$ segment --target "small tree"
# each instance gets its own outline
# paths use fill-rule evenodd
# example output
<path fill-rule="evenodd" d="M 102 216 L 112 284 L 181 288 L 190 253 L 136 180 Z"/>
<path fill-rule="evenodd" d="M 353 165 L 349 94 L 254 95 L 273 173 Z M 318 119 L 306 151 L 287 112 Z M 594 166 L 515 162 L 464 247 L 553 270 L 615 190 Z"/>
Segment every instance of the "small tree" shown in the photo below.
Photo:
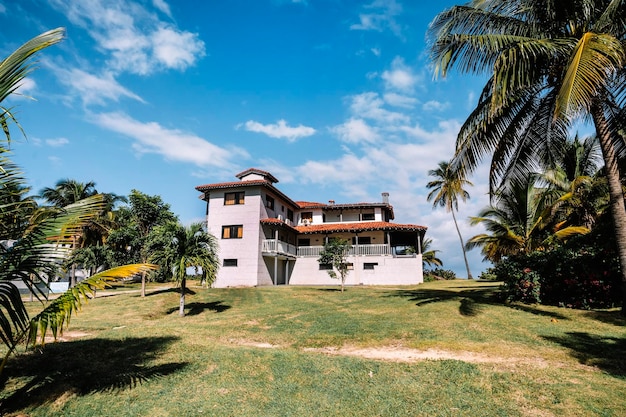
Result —
<path fill-rule="evenodd" d="M 180 286 L 179 316 L 184 316 L 187 268 L 193 268 L 197 271 L 202 269 L 202 279 L 207 285 L 211 285 L 215 280 L 219 264 L 217 239 L 211 234 L 206 231 L 201 223 L 195 223 L 186 227 L 174 221 L 161 225 L 155 226 L 151 234 L 146 248 L 151 254 L 150 259 L 170 273 L 172 277 Z"/>
<path fill-rule="evenodd" d="M 341 281 L 341 291 L 343 292 L 346 277 L 348 273 L 348 266 L 346 260 L 347 254 L 351 246 L 347 240 L 338 238 L 332 238 L 325 244 L 318 260 L 319 264 L 327 264 L 332 266 L 332 269 L 327 271 L 331 278 L 335 279 L 339 278 Z"/>

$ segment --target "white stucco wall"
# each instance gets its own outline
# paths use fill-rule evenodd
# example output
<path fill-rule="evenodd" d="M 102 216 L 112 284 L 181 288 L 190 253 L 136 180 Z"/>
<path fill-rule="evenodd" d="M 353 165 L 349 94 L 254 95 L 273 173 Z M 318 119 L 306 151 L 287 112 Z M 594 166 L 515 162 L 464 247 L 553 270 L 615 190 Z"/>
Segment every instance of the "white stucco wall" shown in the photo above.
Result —
<path fill-rule="evenodd" d="M 220 267 L 214 287 L 249 286 L 258 285 L 259 243 L 260 236 L 259 215 L 261 204 L 260 188 L 246 188 L 244 204 L 238 205 L 224 205 L 224 191 L 212 191 L 210 195 L 209 210 L 207 220 L 208 230 L 218 238 L 219 247 Z M 239 239 L 222 239 L 222 226 L 243 224 L 243 237 Z M 238 266 L 234 267 L 223 267 L 223 259 L 237 259 Z M 234 189 L 230 189 L 225 192 L 240 191 Z"/>
<path fill-rule="evenodd" d="M 423 282 L 422 259 L 421 254 L 414 257 L 407 257 L 395 258 L 391 256 L 347 256 L 347 263 L 353 263 L 353 269 L 348 272 L 345 285 L 415 285 Z M 330 278 L 326 270 L 319 270 L 319 264 L 316 257 L 301 257 L 296 260 L 290 281 L 290 285 L 340 285 L 339 279 Z M 363 270 L 364 263 L 378 263 L 373 270 Z"/>

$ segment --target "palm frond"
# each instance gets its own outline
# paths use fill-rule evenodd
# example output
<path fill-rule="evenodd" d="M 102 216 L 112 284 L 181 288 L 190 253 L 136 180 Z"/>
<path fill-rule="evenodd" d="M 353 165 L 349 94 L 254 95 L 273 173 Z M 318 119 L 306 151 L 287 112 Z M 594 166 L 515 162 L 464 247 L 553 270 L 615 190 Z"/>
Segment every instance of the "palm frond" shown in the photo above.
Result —
<path fill-rule="evenodd" d="M 607 78 L 611 78 L 606 74 L 614 74 L 623 69 L 626 62 L 626 50 L 620 40 L 609 34 L 599 34 L 588 32 L 579 39 L 570 59 L 567 68 L 558 96 L 555 117 L 575 117 L 583 113 L 587 113 L 595 99 L 605 87 Z"/>
<path fill-rule="evenodd" d="M 0 282 L 0 339 L 5 346 L 12 350 L 19 341 L 20 337 L 23 336 L 29 325 L 29 320 L 27 311 L 22 301 L 20 292 L 17 286 L 11 282 Z"/>
<path fill-rule="evenodd" d="M 27 344 L 36 345 L 38 336 L 40 337 L 40 344 L 44 344 L 46 332 L 50 330 L 54 338 L 62 331 L 64 326 L 68 325 L 72 314 L 80 309 L 82 301 L 87 300 L 89 294 L 93 294 L 95 290 L 106 288 L 110 282 L 157 269 L 156 265 L 148 264 L 132 264 L 114 268 L 98 273 L 87 279 L 80 282 L 75 286 L 71 288 L 49 304 L 42 312 L 35 316 L 30 320 Z"/>
<path fill-rule="evenodd" d="M 39 35 L 31 39 L 21 46 L 5 59 L 0 62 L 0 103 L 19 88 L 23 79 L 30 74 L 34 68 L 31 59 L 36 53 L 45 48 L 59 42 L 63 39 L 65 31 L 63 28 L 57 28 Z M 8 120 L 17 121 L 10 109 L 2 107 L 2 113 L 0 116 L 0 123 L 7 139 L 10 141 L 10 134 L 8 126 Z"/>

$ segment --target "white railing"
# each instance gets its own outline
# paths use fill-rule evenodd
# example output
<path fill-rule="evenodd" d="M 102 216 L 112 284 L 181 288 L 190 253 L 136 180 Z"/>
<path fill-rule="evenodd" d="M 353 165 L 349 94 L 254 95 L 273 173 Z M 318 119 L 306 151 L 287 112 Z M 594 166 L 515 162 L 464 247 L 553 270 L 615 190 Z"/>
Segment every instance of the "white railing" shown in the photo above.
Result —
<path fill-rule="evenodd" d="M 300 257 L 319 257 L 324 247 L 322 246 L 301 246 L 297 248 L 297 256 Z"/>
<path fill-rule="evenodd" d="M 371 256 L 372 255 L 391 255 L 391 249 L 389 245 L 385 244 L 370 244 L 364 245 L 352 246 L 352 251 L 359 255 Z"/>
<path fill-rule="evenodd" d="M 352 245 L 347 254 L 349 256 L 354 256 L 358 255 L 365 256 L 370 256 L 391 255 L 391 249 L 389 245 L 385 244 L 371 244 L 369 245 Z M 323 249 L 323 246 L 302 246 L 297 248 L 297 256 L 302 257 L 319 257 Z"/>
<path fill-rule="evenodd" d="M 262 240 L 262 253 L 278 253 L 285 254 L 296 255 L 297 250 L 296 246 L 283 241 L 272 239 Z"/>
<path fill-rule="evenodd" d="M 272 239 L 267 239 L 262 241 L 262 253 L 273 253 L 293 255 L 300 257 L 319 257 L 324 247 L 322 246 L 302 246 L 298 247 L 283 241 Z M 360 245 L 352 245 L 348 251 L 347 256 L 377 256 L 392 255 L 392 248 L 387 244 L 364 244 Z M 413 253 L 412 255 L 404 255 L 404 257 L 416 257 Z"/>

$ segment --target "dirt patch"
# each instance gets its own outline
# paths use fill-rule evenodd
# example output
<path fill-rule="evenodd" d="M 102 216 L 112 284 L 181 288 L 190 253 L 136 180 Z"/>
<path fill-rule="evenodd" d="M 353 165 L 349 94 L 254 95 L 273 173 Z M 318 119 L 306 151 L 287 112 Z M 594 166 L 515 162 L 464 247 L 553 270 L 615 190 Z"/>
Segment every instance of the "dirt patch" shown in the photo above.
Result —
<path fill-rule="evenodd" d="M 261 342 L 245 340 L 233 339 L 229 339 L 229 343 L 241 346 L 245 346 L 252 347 L 267 349 L 279 348 L 282 346 L 278 345 L 274 345 L 266 342 Z"/>
<path fill-rule="evenodd" d="M 58 342 L 64 342 L 69 341 L 87 336 L 91 335 L 88 333 L 77 331 L 72 331 L 66 330 L 61 334 L 57 334 L 56 341 L 51 334 L 47 334 L 45 338 L 45 343 Z"/>
<path fill-rule="evenodd" d="M 491 363 L 501 365 L 511 365 L 522 364 L 535 366 L 541 368 L 545 368 L 548 366 L 547 362 L 540 358 L 514 358 L 496 357 L 489 355 L 474 352 L 458 351 L 454 352 L 435 349 L 422 350 L 399 347 L 360 348 L 345 346 L 340 348 L 333 347 L 315 348 L 305 348 L 304 351 L 321 353 L 331 355 L 337 355 L 352 356 L 370 359 L 397 362 L 415 362 L 425 360 L 456 360 L 473 363 Z"/>

